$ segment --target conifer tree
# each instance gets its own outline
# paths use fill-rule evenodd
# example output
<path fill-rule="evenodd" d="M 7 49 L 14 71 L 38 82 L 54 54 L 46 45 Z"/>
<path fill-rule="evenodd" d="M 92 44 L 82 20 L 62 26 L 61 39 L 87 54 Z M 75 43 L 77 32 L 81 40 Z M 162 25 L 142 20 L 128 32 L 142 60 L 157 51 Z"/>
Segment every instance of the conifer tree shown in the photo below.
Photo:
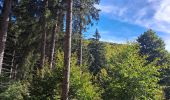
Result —
<path fill-rule="evenodd" d="M 47 18 L 46 13 L 48 5 L 48 0 L 44 0 L 43 5 L 44 5 L 43 8 L 43 12 L 42 19 L 43 23 L 42 30 L 43 30 L 42 35 L 42 43 L 41 56 L 41 63 L 40 67 L 42 68 L 44 66 L 46 53 L 46 43 L 47 39 L 46 41 L 47 35 L 46 31 L 47 33 L 47 20 L 46 16 Z"/>
<path fill-rule="evenodd" d="M 8 24 L 10 16 L 9 18 L 9 16 L 11 9 L 12 0 L 5 0 L 4 3 L 1 16 L 2 20 L 0 22 L 0 73 L 1 75 L 3 61 L 5 46 L 5 44 L 7 36 Z"/>
<path fill-rule="evenodd" d="M 78 45 L 77 49 L 78 61 L 77 61 L 79 66 L 81 66 L 83 61 L 82 62 L 83 58 L 82 60 L 83 56 L 82 58 L 83 54 L 83 32 L 85 32 L 87 28 L 88 25 L 92 25 L 97 21 L 99 20 L 99 9 L 95 8 L 95 6 L 94 5 L 99 3 L 99 0 L 75 0 L 74 3 L 74 17 L 76 17 L 72 20 L 75 20 L 76 24 L 73 23 L 74 27 L 73 26 L 73 30 L 77 31 L 78 35 L 77 34 L 78 38 L 77 45 Z"/>
<path fill-rule="evenodd" d="M 89 52 L 91 56 L 91 58 L 89 58 L 89 62 L 91 62 L 89 66 L 89 70 L 95 75 L 99 72 L 100 72 L 100 71 L 103 67 L 107 67 L 104 65 L 106 65 L 105 52 L 105 45 L 101 42 L 99 41 L 100 37 L 100 34 L 96 28 L 96 31 L 93 37 L 95 37 L 91 39 L 91 42 L 88 46 Z"/>
<path fill-rule="evenodd" d="M 140 36 L 139 36 L 137 40 L 140 46 L 140 54 L 143 56 L 147 56 L 146 60 L 148 61 L 147 64 L 150 63 L 154 62 L 156 59 L 156 65 L 162 66 L 161 67 L 159 73 L 161 73 L 161 78 L 160 76 L 161 80 L 159 82 L 159 84 L 164 85 L 165 89 L 165 97 L 168 98 L 169 98 L 169 85 L 168 87 L 169 82 L 167 81 L 169 77 L 169 70 L 170 58 L 170 54 L 165 49 L 165 44 L 164 42 L 153 30 L 149 29 Z M 166 66 L 167 68 L 164 67 Z"/>
<path fill-rule="evenodd" d="M 64 69 L 63 73 L 64 77 L 63 75 L 62 92 L 61 99 L 64 100 L 68 100 L 69 86 L 70 71 L 70 67 L 71 53 L 71 42 L 72 26 L 72 10 L 73 0 L 67 0 L 67 7 L 66 22 L 66 31 L 64 39 L 65 39 L 64 44 Z"/>
<path fill-rule="evenodd" d="M 165 48 L 165 44 L 161 38 L 159 38 L 153 30 L 149 29 L 147 32 L 143 32 L 145 33 L 140 36 L 140 38 L 139 36 L 137 40 L 140 46 L 140 54 L 142 55 L 146 55 L 148 56 L 147 59 L 150 63 L 151 62 L 155 60 L 156 58 L 160 58 L 163 59 Z M 161 60 L 159 63 L 160 66 L 161 62 Z"/>
<path fill-rule="evenodd" d="M 80 24 L 79 35 L 79 41 L 78 45 L 79 43 L 78 56 L 78 64 L 81 68 L 82 64 L 82 58 L 83 54 L 82 56 L 83 52 L 82 50 L 83 46 L 82 48 L 83 44 L 83 39 L 82 32 L 83 28 L 82 21 L 82 16 L 80 14 L 80 21 L 79 26 Z"/>

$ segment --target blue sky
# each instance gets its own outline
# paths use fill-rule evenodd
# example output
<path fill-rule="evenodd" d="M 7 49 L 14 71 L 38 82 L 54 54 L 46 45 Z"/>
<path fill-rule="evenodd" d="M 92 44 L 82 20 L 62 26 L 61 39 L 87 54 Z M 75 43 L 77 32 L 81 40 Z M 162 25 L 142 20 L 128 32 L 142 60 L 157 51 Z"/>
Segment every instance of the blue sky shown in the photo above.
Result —
<path fill-rule="evenodd" d="M 106 41 L 120 43 L 125 43 L 128 41 L 135 41 L 136 38 L 141 34 L 146 31 L 150 28 L 157 32 L 158 35 L 165 41 L 166 47 L 167 50 L 170 51 L 170 0 L 101 0 L 100 4 L 95 6 L 100 9 L 101 9 L 100 16 L 100 20 L 97 25 L 96 25 L 86 32 L 92 35 L 95 31 L 97 27 L 102 37 L 101 39 L 102 41 Z"/>

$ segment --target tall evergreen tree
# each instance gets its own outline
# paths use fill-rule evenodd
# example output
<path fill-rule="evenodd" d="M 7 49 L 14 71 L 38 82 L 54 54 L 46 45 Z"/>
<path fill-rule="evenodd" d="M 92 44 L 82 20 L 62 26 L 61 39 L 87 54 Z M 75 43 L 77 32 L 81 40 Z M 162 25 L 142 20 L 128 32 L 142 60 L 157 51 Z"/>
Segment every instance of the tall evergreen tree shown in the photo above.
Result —
<path fill-rule="evenodd" d="M 73 41 L 75 37 L 75 40 L 77 40 L 76 43 L 77 44 L 76 47 L 78 59 L 77 59 L 78 61 L 77 62 L 79 66 L 81 66 L 83 62 L 82 60 L 83 52 L 82 54 L 83 50 L 82 51 L 83 47 L 83 32 L 86 31 L 88 25 L 92 25 L 97 21 L 99 20 L 99 9 L 97 9 L 94 5 L 99 3 L 99 0 L 75 0 L 73 6 L 74 7 L 73 12 L 73 30 L 74 34 L 76 34 L 74 38 L 73 36 Z M 74 41 L 73 42 L 74 44 Z M 73 48 L 74 50 L 74 47 Z"/>
<path fill-rule="evenodd" d="M 55 46 L 56 42 L 55 44 L 56 40 L 56 37 L 58 29 L 58 23 L 57 21 L 55 25 L 54 25 L 52 34 L 51 41 L 50 54 L 49 60 L 50 68 L 52 69 L 54 68 L 53 64 L 54 66 L 54 56 L 55 50 Z"/>
<path fill-rule="evenodd" d="M 78 45 L 79 43 L 78 56 L 78 64 L 81 68 L 82 64 L 82 58 L 83 54 L 82 56 L 83 52 L 82 50 L 83 48 L 83 39 L 82 32 L 83 28 L 82 21 L 82 16 L 80 14 L 80 21 L 79 26 L 80 24 L 79 35 L 79 41 Z"/>
<path fill-rule="evenodd" d="M 92 38 L 96 41 L 100 41 L 99 40 L 101 37 L 99 32 L 97 28 L 94 36 L 93 34 L 94 38 Z"/>
<path fill-rule="evenodd" d="M 59 10 L 57 9 L 58 10 L 54 10 L 54 8 L 50 9 L 53 11 L 56 11 L 58 13 L 54 13 L 54 17 L 55 23 L 53 26 L 51 38 L 50 48 L 49 61 L 50 69 L 53 69 L 54 67 L 54 56 L 56 44 L 56 40 L 57 32 L 59 32 L 59 28 L 58 30 L 59 26 L 58 23 L 59 25 L 59 19 L 58 21 L 59 17 L 58 19 L 59 14 L 58 16 Z"/>
<path fill-rule="evenodd" d="M 56 47 L 57 49 L 56 42 L 59 37 L 56 37 L 60 35 L 58 34 L 64 31 L 62 30 L 63 26 L 63 21 L 64 13 L 62 12 L 65 12 L 64 6 L 65 2 L 64 0 L 58 1 L 53 0 L 55 1 L 50 1 L 49 4 L 49 8 L 51 9 L 49 9 L 51 13 L 53 21 L 54 21 L 52 29 L 51 39 L 50 46 L 49 62 L 50 68 L 53 69 L 54 67 L 55 53 Z"/>
<path fill-rule="evenodd" d="M 46 13 L 48 8 L 48 0 L 44 0 L 43 5 L 44 5 L 43 8 L 43 12 L 42 19 L 43 23 L 42 30 L 43 28 L 42 37 L 42 43 L 41 56 L 41 63 L 40 67 L 42 68 L 44 66 L 46 53 L 46 45 L 47 39 L 46 41 L 47 35 L 46 31 L 47 33 L 47 18 L 45 17 L 47 17 Z"/>
<path fill-rule="evenodd" d="M 101 42 L 99 41 L 100 37 L 100 34 L 96 28 L 96 31 L 94 36 L 95 37 L 91 39 L 91 42 L 88 46 L 89 52 L 91 56 L 91 59 L 90 57 L 89 62 L 91 62 L 89 66 L 89 70 L 95 75 L 99 72 L 100 72 L 100 71 L 103 67 L 107 67 L 104 65 L 106 65 L 105 52 L 105 45 Z"/>
<path fill-rule="evenodd" d="M 2 12 L 1 16 L 2 20 L 0 22 L 0 73 L 1 75 L 3 61 L 4 55 L 5 45 L 7 36 L 8 24 L 10 16 L 9 18 L 9 16 L 11 9 L 12 0 L 5 0 L 4 3 Z"/>
<path fill-rule="evenodd" d="M 61 99 L 64 100 L 68 100 L 69 86 L 70 72 L 70 68 L 71 52 L 71 42 L 72 26 L 72 10 L 73 0 L 67 0 L 67 8 L 66 23 L 66 31 L 64 39 L 65 39 L 64 44 L 64 69 L 63 73 L 64 77 L 63 75 L 62 92 Z"/>

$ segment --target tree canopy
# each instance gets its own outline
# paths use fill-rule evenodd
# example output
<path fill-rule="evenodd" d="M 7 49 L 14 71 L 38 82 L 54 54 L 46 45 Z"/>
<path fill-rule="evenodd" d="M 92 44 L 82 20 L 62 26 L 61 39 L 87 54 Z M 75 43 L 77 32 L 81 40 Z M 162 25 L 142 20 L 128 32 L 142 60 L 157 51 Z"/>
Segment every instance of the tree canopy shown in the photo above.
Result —
<path fill-rule="evenodd" d="M 169 89 L 170 81 L 170 53 L 165 48 L 165 43 L 157 34 L 154 30 L 149 29 L 138 37 L 136 42 L 121 44 L 101 41 L 102 35 L 103 35 L 100 29 L 95 29 L 93 37 L 84 37 L 84 33 L 88 34 L 87 31 L 89 27 L 94 28 L 93 25 L 97 23 L 100 19 L 99 14 L 101 10 L 96 7 L 100 2 L 100 0 L 1 0 L 0 3 L 0 99 L 3 100 L 79 100 L 154 100 L 168 100 L 170 97 L 170 87 Z"/>

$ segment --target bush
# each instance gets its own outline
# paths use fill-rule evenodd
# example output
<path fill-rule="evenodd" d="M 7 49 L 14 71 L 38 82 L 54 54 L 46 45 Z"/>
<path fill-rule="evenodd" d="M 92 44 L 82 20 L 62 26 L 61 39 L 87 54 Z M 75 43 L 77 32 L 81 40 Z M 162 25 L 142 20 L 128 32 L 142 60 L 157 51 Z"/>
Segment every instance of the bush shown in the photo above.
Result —
<path fill-rule="evenodd" d="M 15 82 L 10 85 L 9 86 L 4 92 L 0 94 L 0 99 L 3 100 L 22 100 L 26 98 L 27 98 L 28 94 L 29 96 L 28 91 L 27 84 L 26 84 L 23 82 L 17 81 L 19 82 Z"/>
<path fill-rule="evenodd" d="M 159 73 L 158 71 L 160 67 L 159 66 L 155 66 L 155 64 L 146 64 L 146 62 L 145 58 L 141 57 L 138 52 L 139 51 L 138 46 L 132 45 L 127 47 L 126 47 L 118 52 L 114 55 L 112 57 L 108 63 L 109 63 L 109 66 L 107 70 L 107 76 L 105 77 L 103 77 L 103 82 L 102 87 L 105 87 L 105 91 L 103 94 L 103 99 L 108 100 L 112 99 L 119 100 L 139 100 L 137 99 L 144 100 L 148 99 L 146 100 L 154 99 L 158 100 L 157 95 L 157 94 L 161 94 L 162 91 L 161 90 L 159 85 L 157 84 L 159 80 Z"/>
<path fill-rule="evenodd" d="M 85 100 L 100 100 L 100 97 L 101 91 L 99 91 L 99 87 L 96 87 L 98 86 L 92 84 L 91 79 L 91 75 L 87 72 L 82 72 L 81 74 L 81 69 L 77 66 L 73 67 L 75 66 L 72 66 L 71 71 L 70 86 L 70 99 Z"/>
<path fill-rule="evenodd" d="M 61 94 L 62 81 L 63 75 L 63 52 L 58 51 L 56 54 L 57 62 L 55 65 L 56 66 L 54 70 L 52 71 L 50 70 L 48 65 L 47 65 L 40 71 L 38 71 L 37 75 L 35 75 L 29 89 L 31 94 L 30 95 L 30 99 L 41 100 L 55 99 L 59 99 Z M 89 72 L 87 70 L 85 66 L 83 70 L 81 70 L 81 68 L 76 65 L 77 59 L 74 58 L 77 58 L 73 55 L 71 62 L 71 69 L 70 82 L 70 86 L 69 99 L 88 100 L 98 100 L 100 99 L 100 95 L 99 88 L 92 84 L 91 81 L 91 76 Z"/>

